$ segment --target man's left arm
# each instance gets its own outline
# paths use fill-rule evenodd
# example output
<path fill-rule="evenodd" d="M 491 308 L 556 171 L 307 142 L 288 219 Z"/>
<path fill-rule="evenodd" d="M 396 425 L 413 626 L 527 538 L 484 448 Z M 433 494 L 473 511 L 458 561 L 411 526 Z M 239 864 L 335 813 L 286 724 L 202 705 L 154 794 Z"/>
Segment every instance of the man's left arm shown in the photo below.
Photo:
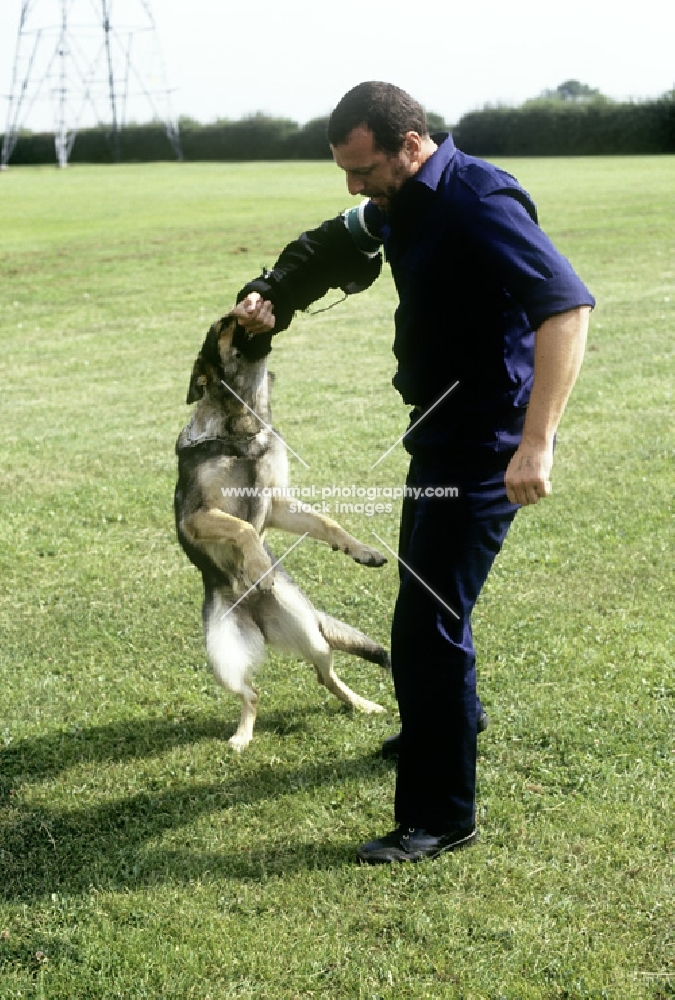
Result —
<path fill-rule="evenodd" d="M 303 233 L 283 249 L 272 270 L 264 270 L 260 277 L 248 283 L 238 294 L 236 307 L 232 312 L 249 333 L 278 332 L 287 328 L 298 309 L 305 309 L 332 288 L 340 288 L 347 296 L 368 288 L 380 274 L 382 259 L 379 248 L 383 240 L 371 232 L 366 221 L 366 202 L 333 219 L 325 221 L 317 228 Z M 370 215 L 379 220 L 379 213 L 373 205 Z"/>
<path fill-rule="evenodd" d="M 525 505 L 534 504 L 551 492 L 550 474 L 552 465 L 555 433 L 580 369 L 584 353 L 589 322 L 590 306 L 582 306 L 553 316 L 544 321 L 535 333 L 534 364 L 534 377 L 520 445 L 508 466 L 505 477 L 507 494 L 510 502 Z"/>

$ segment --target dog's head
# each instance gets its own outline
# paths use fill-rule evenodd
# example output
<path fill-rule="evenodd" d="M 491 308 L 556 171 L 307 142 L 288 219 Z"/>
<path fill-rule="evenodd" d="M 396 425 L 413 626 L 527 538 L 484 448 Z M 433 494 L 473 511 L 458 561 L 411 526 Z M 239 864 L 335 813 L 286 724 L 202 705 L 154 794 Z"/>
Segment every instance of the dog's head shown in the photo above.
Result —
<path fill-rule="evenodd" d="M 200 400 L 210 388 L 220 393 L 224 382 L 236 389 L 240 379 L 250 377 L 251 369 L 259 367 L 271 350 L 272 333 L 248 334 L 245 329 L 238 324 L 235 317 L 228 315 L 213 323 L 210 328 L 194 364 L 189 386 L 186 402 L 190 404 Z"/>

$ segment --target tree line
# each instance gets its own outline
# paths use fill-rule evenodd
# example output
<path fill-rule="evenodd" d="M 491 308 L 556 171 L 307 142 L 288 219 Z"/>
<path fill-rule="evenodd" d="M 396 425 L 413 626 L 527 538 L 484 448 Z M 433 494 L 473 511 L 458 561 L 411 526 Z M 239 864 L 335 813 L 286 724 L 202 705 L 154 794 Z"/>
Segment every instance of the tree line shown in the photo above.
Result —
<path fill-rule="evenodd" d="M 614 103 L 602 101 L 590 101 L 583 103 L 531 102 L 519 108 L 500 107 L 465 114 L 453 132 L 456 143 L 465 152 L 480 156 L 550 156 L 675 153 L 675 90 L 669 95 L 654 101 L 634 103 Z"/>
<path fill-rule="evenodd" d="M 576 81 L 568 81 L 553 91 L 548 91 L 518 107 L 489 107 L 465 114 L 451 131 L 458 146 L 467 153 L 484 156 L 520 156 L 675 153 L 675 90 L 656 100 L 624 103 L 614 102 Z M 302 126 L 292 120 L 258 113 L 236 121 L 222 120 L 209 125 L 185 118 L 179 120 L 182 155 L 188 161 L 312 160 L 331 159 L 326 134 L 327 117 L 316 118 Z M 118 139 L 122 161 L 137 162 L 176 159 L 162 123 L 125 126 Z M 79 131 L 70 158 L 71 162 L 113 162 L 116 146 L 109 128 L 101 127 Z M 12 156 L 13 165 L 54 163 L 54 139 L 50 133 L 22 133 Z M 446 128 L 439 114 L 429 113 L 431 132 Z"/>
<path fill-rule="evenodd" d="M 210 124 L 202 124 L 190 119 L 179 119 L 179 134 L 183 160 L 191 161 L 243 161 L 260 160 L 331 159 L 326 133 L 327 118 L 316 119 L 301 127 L 294 121 L 258 113 L 235 121 L 223 120 Z M 145 162 L 177 159 L 162 122 L 126 125 L 120 132 L 118 138 L 120 158 L 124 162 Z M 79 130 L 69 159 L 71 163 L 111 163 L 115 158 L 116 145 L 110 126 Z M 10 164 L 21 165 L 53 163 L 55 159 L 53 134 L 25 132 L 19 136 Z"/>

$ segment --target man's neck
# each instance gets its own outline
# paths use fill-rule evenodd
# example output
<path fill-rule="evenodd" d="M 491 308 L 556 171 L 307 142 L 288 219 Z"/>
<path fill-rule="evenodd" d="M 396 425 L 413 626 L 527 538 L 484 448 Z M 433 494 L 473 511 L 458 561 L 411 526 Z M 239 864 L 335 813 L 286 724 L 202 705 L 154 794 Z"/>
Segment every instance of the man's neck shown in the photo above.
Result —
<path fill-rule="evenodd" d="M 420 167 L 435 153 L 438 148 L 437 144 L 429 136 L 422 139 L 422 146 L 420 152 L 420 161 L 419 165 Z"/>

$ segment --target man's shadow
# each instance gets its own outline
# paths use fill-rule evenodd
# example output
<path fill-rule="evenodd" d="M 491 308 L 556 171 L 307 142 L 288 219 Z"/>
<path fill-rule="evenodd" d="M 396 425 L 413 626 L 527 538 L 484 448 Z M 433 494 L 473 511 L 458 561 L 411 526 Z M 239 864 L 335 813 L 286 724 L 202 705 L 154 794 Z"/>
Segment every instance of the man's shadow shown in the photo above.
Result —
<path fill-rule="evenodd" d="M 192 715 L 176 719 L 131 719 L 105 725 L 80 728 L 22 740 L 0 751 L 0 897 L 8 901 L 29 901 L 55 892 L 68 895 L 89 892 L 91 885 L 108 890 L 133 889 L 166 882 L 187 882 L 208 874 L 237 879 L 264 879 L 271 874 L 318 867 L 337 867 L 353 861 L 354 845 L 331 840 L 318 842 L 291 837 L 280 823 L 266 834 L 263 846 L 229 846 L 225 837 L 221 849 L 205 851 L 188 847 L 150 847 L 150 842 L 192 825 L 203 816 L 243 805 L 255 805 L 287 796 L 301 796 L 313 788 L 386 773 L 389 767 L 374 754 L 342 759 L 327 755 L 299 766 L 284 765 L 279 759 L 253 767 L 224 745 L 221 754 L 226 763 L 222 781 L 201 781 L 194 773 L 172 778 L 170 787 L 151 777 L 137 792 L 93 806 L 35 807 L 22 803 L 16 785 L 51 780 L 60 772 L 81 764 L 114 763 L 159 756 L 167 751 L 204 740 L 225 740 L 225 727 L 220 717 Z M 319 706 L 308 711 L 261 714 L 256 732 L 270 731 L 282 736 L 306 728 L 308 714 L 327 711 Z M 234 840 L 241 845 L 241 829 Z"/>

